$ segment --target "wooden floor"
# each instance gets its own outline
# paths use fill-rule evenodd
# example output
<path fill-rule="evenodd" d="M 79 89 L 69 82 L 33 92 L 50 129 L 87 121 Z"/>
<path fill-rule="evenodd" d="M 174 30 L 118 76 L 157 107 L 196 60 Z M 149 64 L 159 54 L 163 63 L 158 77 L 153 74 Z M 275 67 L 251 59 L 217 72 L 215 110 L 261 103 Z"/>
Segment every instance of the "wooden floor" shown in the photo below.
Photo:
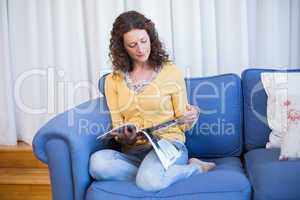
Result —
<path fill-rule="evenodd" d="M 44 164 L 36 159 L 32 151 L 31 146 L 20 141 L 17 146 L 6 146 L 0 145 L 0 200 L 51 200 L 51 191 L 50 182 L 47 165 Z"/>

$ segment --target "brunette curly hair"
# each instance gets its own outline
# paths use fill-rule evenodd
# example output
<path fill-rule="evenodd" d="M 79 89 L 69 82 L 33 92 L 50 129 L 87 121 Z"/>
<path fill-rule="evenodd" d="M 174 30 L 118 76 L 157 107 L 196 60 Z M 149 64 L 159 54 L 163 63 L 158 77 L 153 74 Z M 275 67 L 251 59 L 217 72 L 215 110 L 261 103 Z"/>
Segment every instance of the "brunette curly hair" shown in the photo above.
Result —
<path fill-rule="evenodd" d="M 113 24 L 113 27 L 111 33 L 110 45 L 109 46 L 110 51 L 109 56 L 112 62 L 113 66 L 113 71 L 131 72 L 133 70 L 132 61 L 125 48 L 123 44 L 123 34 L 127 33 L 133 29 L 144 29 L 148 34 L 150 39 L 151 47 L 151 51 L 148 59 L 149 65 L 155 69 L 155 70 L 162 66 L 162 64 L 169 61 L 169 55 L 165 51 L 161 42 L 159 39 L 158 34 L 156 30 L 153 22 L 142 14 L 138 12 L 134 11 L 130 11 L 122 13 L 118 16 Z"/>

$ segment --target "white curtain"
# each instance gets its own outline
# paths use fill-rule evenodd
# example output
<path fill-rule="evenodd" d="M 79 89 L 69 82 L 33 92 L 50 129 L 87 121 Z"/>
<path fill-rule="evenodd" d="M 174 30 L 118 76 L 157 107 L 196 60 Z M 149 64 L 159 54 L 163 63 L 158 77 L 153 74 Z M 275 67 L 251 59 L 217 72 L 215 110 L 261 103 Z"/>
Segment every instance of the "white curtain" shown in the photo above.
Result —
<path fill-rule="evenodd" d="M 111 70 L 111 66 L 108 56 L 108 49 L 110 33 L 114 19 L 122 12 L 128 10 L 138 10 L 154 21 L 162 41 L 175 64 L 184 70 L 187 76 L 205 76 L 223 73 L 240 73 L 245 68 L 261 66 L 270 67 L 295 67 L 300 66 L 300 0 L 192 0 L 188 1 L 174 0 L 128 0 L 124 1 L 114 0 L 6 0 L 0 0 L 0 77 L 1 81 L 0 90 L 0 144 L 15 144 L 18 139 L 31 143 L 34 135 L 38 129 L 53 116 L 84 101 L 99 96 L 97 89 L 97 81 L 101 75 Z"/>

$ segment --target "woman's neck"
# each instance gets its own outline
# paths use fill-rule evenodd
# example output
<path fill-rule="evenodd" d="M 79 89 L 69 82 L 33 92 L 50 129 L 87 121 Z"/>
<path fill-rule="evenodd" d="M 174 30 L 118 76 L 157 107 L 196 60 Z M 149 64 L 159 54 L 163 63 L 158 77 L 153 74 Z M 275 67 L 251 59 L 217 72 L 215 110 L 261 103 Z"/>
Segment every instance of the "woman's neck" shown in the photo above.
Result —
<path fill-rule="evenodd" d="M 135 64 L 134 63 L 132 73 L 131 71 L 129 75 L 131 79 L 132 80 L 134 81 L 132 82 L 137 82 L 143 80 L 150 80 L 152 78 L 154 71 L 150 66 L 148 63 L 141 63 L 139 64 Z"/>
<path fill-rule="evenodd" d="M 147 71 L 151 69 L 150 65 L 146 62 L 142 63 L 134 63 L 133 66 L 133 72 Z"/>

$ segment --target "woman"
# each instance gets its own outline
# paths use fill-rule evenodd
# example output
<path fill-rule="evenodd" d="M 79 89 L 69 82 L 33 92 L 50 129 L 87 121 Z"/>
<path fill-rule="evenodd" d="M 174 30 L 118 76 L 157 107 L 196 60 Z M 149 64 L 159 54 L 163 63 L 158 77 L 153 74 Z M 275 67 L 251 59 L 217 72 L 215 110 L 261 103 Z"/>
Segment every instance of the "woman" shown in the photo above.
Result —
<path fill-rule="evenodd" d="M 172 166 L 165 170 L 148 141 L 142 136 L 138 135 L 133 131 L 126 130 L 122 137 L 115 137 L 116 141 L 121 144 L 121 152 L 109 149 L 101 150 L 92 154 L 90 162 L 90 173 L 93 178 L 100 180 L 135 180 L 137 185 L 141 188 L 148 191 L 158 191 L 181 179 L 188 177 L 192 175 L 207 171 L 215 166 L 214 163 L 209 163 L 193 158 L 188 161 L 188 153 L 184 144 L 185 140 L 184 132 L 192 127 L 198 118 L 199 112 L 197 107 L 188 105 L 184 79 L 179 69 L 168 60 L 168 56 L 163 49 L 153 22 L 140 13 L 134 11 L 130 11 L 122 14 L 116 18 L 111 32 L 110 49 L 110 55 L 113 66 L 113 73 L 108 75 L 105 81 L 105 93 L 112 120 L 113 128 L 117 127 L 125 123 L 131 122 L 142 128 L 150 127 L 172 119 L 181 117 L 182 124 L 162 130 L 156 132 L 155 134 L 161 138 L 171 141 L 180 151 L 180 156 Z"/>

